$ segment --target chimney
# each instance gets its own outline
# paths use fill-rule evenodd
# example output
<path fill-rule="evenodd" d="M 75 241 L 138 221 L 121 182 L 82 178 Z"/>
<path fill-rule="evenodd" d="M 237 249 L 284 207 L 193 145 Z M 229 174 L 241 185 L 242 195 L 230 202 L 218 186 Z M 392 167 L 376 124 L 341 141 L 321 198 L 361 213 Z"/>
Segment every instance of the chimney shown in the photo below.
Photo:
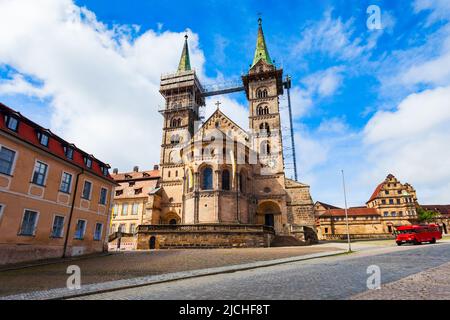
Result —
<path fill-rule="evenodd" d="M 118 174 L 118 168 L 114 168 L 113 170 L 113 174 Z"/>
<path fill-rule="evenodd" d="M 139 172 L 139 167 L 138 166 L 134 166 L 133 171 L 135 172 Z"/>
<path fill-rule="evenodd" d="M 159 165 L 154 165 L 154 170 L 159 170 Z"/>

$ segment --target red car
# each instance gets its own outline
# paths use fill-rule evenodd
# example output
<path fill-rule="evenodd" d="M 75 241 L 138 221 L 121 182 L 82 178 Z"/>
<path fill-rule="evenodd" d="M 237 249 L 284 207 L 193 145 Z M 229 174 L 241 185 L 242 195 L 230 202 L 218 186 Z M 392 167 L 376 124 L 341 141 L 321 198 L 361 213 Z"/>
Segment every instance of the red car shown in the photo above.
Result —
<path fill-rule="evenodd" d="M 438 225 L 434 224 L 427 225 L 419 225 L 403 226 L 397 227 L 397 231 L 396 242 L 399 246 L 405 243 L 411 243 L 416 245 L 420 244 L 424 242 L 428 242 L 434 244 L 438 240 L 442 239 L 442 234 L 440 229 Z"/>

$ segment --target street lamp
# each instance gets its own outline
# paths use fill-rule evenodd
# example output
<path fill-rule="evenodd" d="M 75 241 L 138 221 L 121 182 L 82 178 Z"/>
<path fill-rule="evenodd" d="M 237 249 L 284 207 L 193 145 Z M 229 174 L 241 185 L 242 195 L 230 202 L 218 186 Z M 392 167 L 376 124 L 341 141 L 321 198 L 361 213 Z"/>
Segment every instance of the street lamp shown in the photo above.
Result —
<path fill-rule="evenodd" d="M 346 190 L 345 181 L 344 170 L 341 170 L 342 175 L 343 189 L 344 193 L 345 209 L 346 224 L 347 234 L 348 248 L 348 252 L 351 252 L 351 243 L 349 229 L 348 211 L 347 204 Z"/>

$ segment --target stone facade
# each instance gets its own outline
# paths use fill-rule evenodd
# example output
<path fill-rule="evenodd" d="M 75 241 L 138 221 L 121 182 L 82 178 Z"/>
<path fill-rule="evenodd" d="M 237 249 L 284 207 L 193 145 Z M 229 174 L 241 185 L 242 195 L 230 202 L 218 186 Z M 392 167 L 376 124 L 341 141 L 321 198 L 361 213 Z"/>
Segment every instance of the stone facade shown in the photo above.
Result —
<path fill-rule="evenodd" d="M 290 235 L 309 242 L 317 241 L 313 211 L 313 202 L 309 193 L 309 186 L 286 178 L 284 163 L 279 104 L 279 96 L 284 93 L 283 70 L 276 67 L 269 56 L 260 21 L 254 61 L 249 71 L 242 79 L 249 106 L 249 131 L 244 130 L 218 108 L 205 122 L 201 116 L 201 110 L 205 105 L 205 90 L 198 79 L 195 71 L 190 69 L 188 43 L 186 39 L 177 73 L 161 76 L 160 92 L 166 101 L 164 108 L 160 112 L 163 116 L 163 129 L 160 160 L 159 201 L 150 209 L 159 214 L 159 219 L 153 218 L 139 228 L 139 243 L 148 243 L 148 234 L 141 231 L 156 224 L 199 225 L 208 225 L 212 224 L 233 226 L 258 225 L 272 227 L 276 235 Z M 176 246 L 176 241 L 194 243 L 197 238 L 204 246 L 217 245 L 214 236 L 176 235 L 158 235 L 156 242 L 167 248 L 169 242 Z M 243 246 L 258 245 L 255 241 L 255 235 L 243 234 L 250 240 L 241 242 L 241 228 L 236 227 L 236 233 L 229 233 L 230 241 Z M 216 233 L 219 244 L 225 241 L 221 233 Z"/>
<path fill-rule="evenodd" d="M 268 247 L 275 236 L 272 229 L 259 225 L 235 225 L 223 224 L 219 225 L 201 224 L 195 225 L 185 225 L 165 227 L 159 226 L 140 226 L 137 244 L 137 249 L 171 249 L 194 248 L 201 248 L 205 249 L 214 248 L 237 248 L 260 247 Z"/>
<path fill-rule="evenodd" d="M 366 206 L 351 208 L 348 209 L 349 224 L 349 232 L 353 238 L 370 238 L 391 237 L 397 226 L 414 224 L 418 222 L 416 207 L 418 203 L 415 189 L 408 183 L 403 184 L 393 175 L 389 174 L 384 181 L 377 186 L 369 200 L 367 201 Z M 317 201 L 314 207 L 319 236 L 320 239 L 332 239 L 345 237 L 347 233 L 347 226 L 344 209 L 325 204 Z"/>

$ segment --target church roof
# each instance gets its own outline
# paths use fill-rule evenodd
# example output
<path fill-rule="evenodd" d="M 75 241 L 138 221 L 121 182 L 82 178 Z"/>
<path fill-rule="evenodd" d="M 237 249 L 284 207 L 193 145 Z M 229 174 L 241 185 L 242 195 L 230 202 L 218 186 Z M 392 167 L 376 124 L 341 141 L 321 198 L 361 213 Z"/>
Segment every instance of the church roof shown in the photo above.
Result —
<path fill-rule="evenodd" d="M 254 58 L 251 68 L 257 64 L 261 59 L 270 65 L 274 65 L 270 57 L 265 40 L 263 31 L 262 26 L 262 20 L 261 17 L 258 21 L 259 25 L 258 32 L 256 47 Z"/>
<path fill-rule="evenodd" d="M 218 108 L 217 108 L 213 114 L 204 122 L 201 128 L 201 129 L 206 128 L 215 117 L 220 116 L 221 116 L 227 120 L 239 133 L 239 134 L 245 136 L 243 137 L 248 137 L 248 133 L 232 120 L 226 115 Z M 221 129 L 223 128 L 216 128 L 219 130 L 224 133 L 226 133 Z"/>
<path fill-rule="evenodd" d="M 189 53 L 188 40 L 187 42 L 188 37 L 189 36 L 185 35 L 185 40 L 183 49 L 179 64 L 177 72 L 190 71 L 191 69 Z"/>

